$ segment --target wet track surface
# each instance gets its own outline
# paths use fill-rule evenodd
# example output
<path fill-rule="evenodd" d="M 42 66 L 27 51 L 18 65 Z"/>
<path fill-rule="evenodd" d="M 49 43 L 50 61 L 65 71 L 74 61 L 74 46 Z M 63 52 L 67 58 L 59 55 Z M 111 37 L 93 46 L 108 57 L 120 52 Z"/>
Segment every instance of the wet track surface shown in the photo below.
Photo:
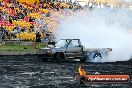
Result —
<path fill-rule="evenodd" d="M 72 62 L 57 62 L 53 61 L 47 62 L 41 62 L 41 60 L 23 60 L 31 57 L 22 58 L 18 57 L 14 57 L 14 59 L 13 59 L 10 57 L 0 57 L 0 88 L 132 88 L 132 81 L 128 84 L 87 84 L 83 85 L 78 83 L 76 79 L 76 67 L 80 65 L 87 65 L 87 72 L 93 74 L 96 72 L 98 72 L 102 74 L 129 74 L 132 78 L 132 66 L 131 64 L 132 62 L 127 63 L 121 62 L 123 63 L 104 63 L 100 64 L 90 63 Z"/>

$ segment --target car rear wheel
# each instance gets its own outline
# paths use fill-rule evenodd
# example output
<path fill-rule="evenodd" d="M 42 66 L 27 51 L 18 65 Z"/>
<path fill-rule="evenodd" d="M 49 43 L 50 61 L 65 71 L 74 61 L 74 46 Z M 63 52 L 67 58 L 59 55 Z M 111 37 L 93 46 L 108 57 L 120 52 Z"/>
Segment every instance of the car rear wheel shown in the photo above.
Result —
<path fill-rule="evenodd" d="M 101 62 L 102 57 L 100 53 L 95 53 L 93 58 L 93 62 Z"/>

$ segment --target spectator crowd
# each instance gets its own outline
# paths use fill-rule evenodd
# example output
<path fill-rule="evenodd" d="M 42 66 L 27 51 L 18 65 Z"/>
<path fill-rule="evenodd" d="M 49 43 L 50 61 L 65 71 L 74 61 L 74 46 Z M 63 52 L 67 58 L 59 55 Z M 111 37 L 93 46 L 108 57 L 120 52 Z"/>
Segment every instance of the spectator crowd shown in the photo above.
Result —
<path fill-rule="evenodd" d="M 64 15 L 61 14 L 64 14 L 69 15 L 73 13 L 76 9 L 75 5 L 69 4 L 65 4 L 67 3 L 57 1 L 53 2 L 48 1 L 30 0 L 30 2 L 27 0 L 0 0 L 0 41 L 4 41 L 5 39 L 9 40 L 13 39 L 26 40 L 32 40 L 32 41 L 36 38 L 36 34 L 39 32 L 40 33 L 42 38 L 45 38 L 47 32 L 54 32 L 56 29 L 59 22 L 58 20 L 61 16 L 63 18 Z"/>

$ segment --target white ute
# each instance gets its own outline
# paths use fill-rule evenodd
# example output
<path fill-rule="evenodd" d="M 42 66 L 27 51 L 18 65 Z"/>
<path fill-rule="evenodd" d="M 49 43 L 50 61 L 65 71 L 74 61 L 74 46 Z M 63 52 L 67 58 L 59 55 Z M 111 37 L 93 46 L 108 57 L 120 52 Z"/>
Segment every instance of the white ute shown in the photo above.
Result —
<path fill-rule="evenodd" d="M 80 39 L 62 39 L 57 43 L 56 42 L 55 46 L 49 46 L 45 48 L 41 48 L 39 51 L 42 55 L 44 61 L 47 61 L 49 59 L 57 59 L 55 60 L 59 61 L 67 59 L 80 59 L 80 61 L 95 62 L 100 62 L 103 56 L 104 57 L 108 56 L 108 55 L 112 49 L 110 48 L 85 48 L 81 43 Z"/>

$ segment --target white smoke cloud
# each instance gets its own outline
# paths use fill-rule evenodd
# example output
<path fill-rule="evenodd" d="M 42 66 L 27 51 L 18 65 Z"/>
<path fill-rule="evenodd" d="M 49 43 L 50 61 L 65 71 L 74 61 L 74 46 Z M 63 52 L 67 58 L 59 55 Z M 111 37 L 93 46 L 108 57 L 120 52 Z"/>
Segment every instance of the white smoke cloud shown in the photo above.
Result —
<path fill-rule="evenodd" d="M 130 59 L 130 57 L 132 53 L 132 36 L 129 32 L 128 34 L 128 29 L 131 29 L 132 27 L 132 12 L 127 10 L 111 9 L 95 9 L 91 11 L 87 10 L 86 10 L 79 12 L 78 13 L 71 16 L 69 16 L 62 20 L 61 21 L 59 28 L 56 32 L 57 39 L 68 38 L 72 39 L 73 38 L 78 39 L 76 38 L 81 39 L 82 44 L 88 48 L 112 48 L 113 50 L 111 54 L 110 54 L 108 58 L 104 58 L 103 61 L 107 62 L 118 61 L 122 61 Z"/>
<path fill-rule="evenodd" d="M 128 2 L 132 2 L 132 0 L 122 0 Z"/>

